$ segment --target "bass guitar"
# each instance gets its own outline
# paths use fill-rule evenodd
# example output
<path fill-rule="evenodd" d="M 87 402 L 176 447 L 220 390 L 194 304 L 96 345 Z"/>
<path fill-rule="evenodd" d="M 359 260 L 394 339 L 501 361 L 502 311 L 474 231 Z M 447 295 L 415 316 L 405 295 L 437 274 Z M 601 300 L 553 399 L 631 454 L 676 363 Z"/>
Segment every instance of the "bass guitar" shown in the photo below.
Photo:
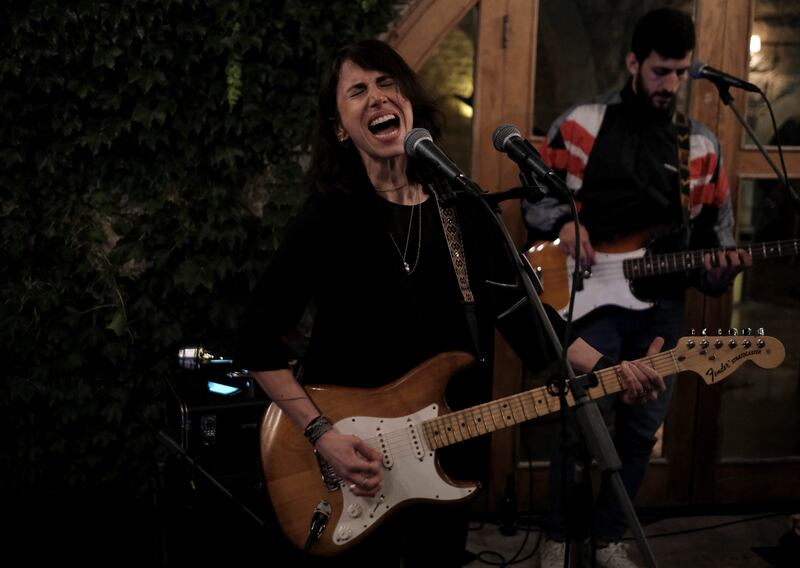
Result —
<path fill-rule="evenodd" d="M 261 453 L 267 488 L 279 525 L 293 544 L 302 549 L 307 540 L 315 510 L 330 510 L 324 530 L 311 550 L 312 554 L 331 556 L 343 552 L 364 539 L 395 511 L 414 501 L 453 502 L 470 498 L 479 487 L 478 483 L 452 480 L 438 467 L 437 449 L 556 412 L 560 409 L 559 398 L 541 387 L 452 413 L 444 402 L 445 389 L 451 376 L 475 363 L 473 356 L 463 352 L 445 352 L 426 361 L 396 381 L 379 388 L 363 389 L 334 386 L 306 386 L 309 396 L 333 423 L 338 432 L 358 436 L 382 454 L 384 470 L 381 490 L 376 497 L 356 497 L 325 462 L 312 449 L 303 435 L 276 404 L 270 405 L 261 423 Z M 702 337 L 683 337 L 675 348 L 641 359 L 664 376 L 686 371 L 700 375 L 707 384 L 714 384 L 726 378 L 745 361 L 752 361 L 761 368 L 774 368 L 782 363 L 786 352 L 780 341 L 772 337 Z M 597 385 L 587 390 L 592 400 L 623 390 L 619 365 L 596 372 Z M 575 403 L 570 393 L 566 398 L 570 405 Z"/>
<path fill-rule="evenodd" d="M 581 285 L 576 291 L 573 312 L 573 322 L 578 320 L 594 310 L 607 305 L 617 306 L 633 310 L 645 310 L 655 305 L 637 289 L 637 285 L 648 279 L 700 269 L 704 267 L 703 259 L 705 254 L 717 255 L 720 251 L 733 250 L 724 248 L 687 250 L 680 252 L 649 254 L 649 249 L 642 245 L 642 239 L 638 234 L 612 244 L 602 243 L 595 246 L 595 264 L 581 273 Z M 554 307 L 565 318 L 568 310 L 575 260 L 561 250 L 556 242 L 541 241 L 534 244 L 525 255 L 541 279 L 543 290 L 542 301 Z M 800 239 L 785 240 L 743 245 L 736 247 L 750 253 L 753 259 L 768 259 L 800 254 Z"/>

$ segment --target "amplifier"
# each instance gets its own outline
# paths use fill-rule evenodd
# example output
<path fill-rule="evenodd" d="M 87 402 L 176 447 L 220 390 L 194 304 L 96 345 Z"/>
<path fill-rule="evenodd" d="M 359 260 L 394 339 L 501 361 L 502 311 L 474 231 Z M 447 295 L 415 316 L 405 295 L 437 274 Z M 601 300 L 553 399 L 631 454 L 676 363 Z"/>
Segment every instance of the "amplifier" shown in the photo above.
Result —
<path fill-rule="evenodd" d="M 260 458 L 259 429 L 261 420 L 270 401 L 252 376 L 235 366 L 232 360 L 210 355 L 199 348 L 181 349 L 180 371 L 166 380 L 166 432 L 173 440 L 161 446 L 177 445 L 190 460 L 184 459 L 177 450 L 162 449 L 159 467 L 162 474 L 158 498 L 163 566 L 252 565 L 264 561 L 265 548 L 273 558 L 286 548 L 267 497 Z M 291 565 L 278 559 L 277 565 Z M 209 475 L 202 475 L 197 466 Z"/>
<path fill-rule="evenodd" d="M 232 360 L 208 355 L 201 347 L 195 350 L 181 349 L 181 371 L 167 380 L 167 431 L 193 461 L 221 481 L 250 487 L 260 485 L 261 471 L 259 429 L 261 419 L 270 401 L 248 372 L 234 368 Z"/>

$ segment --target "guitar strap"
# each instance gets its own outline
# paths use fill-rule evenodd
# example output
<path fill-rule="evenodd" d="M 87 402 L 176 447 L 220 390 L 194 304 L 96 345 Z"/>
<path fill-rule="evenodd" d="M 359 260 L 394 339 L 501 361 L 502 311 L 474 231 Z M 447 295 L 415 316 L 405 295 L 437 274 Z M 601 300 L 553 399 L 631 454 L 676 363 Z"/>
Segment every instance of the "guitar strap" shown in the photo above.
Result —
<path fill-rule="evenodd" d="M 431 192 L 435 198 L 443 230 L 447 243 L 451 259 L 462 296 L 467 324 L 475 353 L 478 359 L 482 361 L 483 357 L 480 346 L 478 327 L 477 309 L 472 291 L 469 284 L 469 279 L 460 224 L 454 207 L 444 208 L 436 197 L 436 192 Z"/>
<path fill-rule="evenodd" d="M 679 183 L 684 235 L 684 245 L 688 247 L 690 238 L 690 214 L 691 210 L 690 187 L 690 167 L 689 163 L 690 151 L 690 123 L 688 117 L 680 111 L 676 111 L 675 118 Z"/>
<path fill-rule="evenodd" d="M 462 237 L 459 222 L 455 212 L 454 208 L 443 208 L 437 199 L 437 204 L 443 229 L 447 242 L 450 255 L 464 302 L 467 303 L 474 303 L 474 297 L 470 288 Z"/>

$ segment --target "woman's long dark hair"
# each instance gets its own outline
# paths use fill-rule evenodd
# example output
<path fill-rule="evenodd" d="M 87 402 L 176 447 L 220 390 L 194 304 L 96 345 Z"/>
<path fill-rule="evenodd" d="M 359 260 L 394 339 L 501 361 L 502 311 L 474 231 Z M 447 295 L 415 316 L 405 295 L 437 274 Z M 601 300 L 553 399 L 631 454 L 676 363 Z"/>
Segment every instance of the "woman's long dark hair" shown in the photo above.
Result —
<path fill-rule="evenodd" d="M 340 143 L 335 130 L 339 120 L 337 104 L 337 89 L 341 67 L 345 61 L 351 61 L 366 70 L 383 72 L 395 79 L 402 95 L 410 101 L 414 116 L 414 126 L 428 129 L 435 141 L 440 138 L 444 120 L 443 115 L 433 100 L 420 85 L 414 72 L 394 49 L 382 41 L 370 39 L 354 43 L 340 50 L 320 91 L 317 120 L 312 140 L 311 159 L 307 181 L 310 190 L 326 193 L 333 192 L 353 193 L 371 188 L 361 158 L 352 142 Z M 407 176 L 411 182 L 422 182 L 428 177 L 420 166 L 409 162 Z"/>

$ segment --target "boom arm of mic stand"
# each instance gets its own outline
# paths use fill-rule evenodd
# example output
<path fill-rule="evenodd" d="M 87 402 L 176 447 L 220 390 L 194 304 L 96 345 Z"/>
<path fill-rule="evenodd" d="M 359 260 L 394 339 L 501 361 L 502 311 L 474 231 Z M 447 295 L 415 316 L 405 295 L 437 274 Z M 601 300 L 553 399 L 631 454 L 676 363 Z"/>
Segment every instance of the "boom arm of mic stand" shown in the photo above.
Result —
<path fill-rule="evenodd" d="M 590 399 L 564 354 L 565 349 L 558 337 L 545 311 L 541 300 L 535 291 L 521 255 L 517 252 L 516 247 L 506 227 L 499 215 L 486 199 L 487 193 L 481 191 L 479 195 L 483 207 L 502 236 L 517 269 L 518 277 L 526 293 L 528 305 L 543 326 L 555 352 L 564 362 L 564 368 L 575 402 L 574 410 L 581 433 L 591 454 L 596 460 L 603 473 L 609 475 L 612 489 L 638 542 L 641 555 L 648 567 L 655 568 L 657 564 L 639 522 L 630 499 L 620 477 L 621 461 L 615 449 L 602 416 L 595 402 Z M 552 178 L 560 182 L 559 191 L 563 185 L 556 176 Z M 551 180 L 549 183 L 558 183 Z"/>
<path fill-rule="evenodd" d="M 719 92 L 720 100 L 731 109 L 738 121 L 744 128 L 750 137 L 773 170 L 789 192 L 796 208 L 800 210 L 800 196 L 795 189 L 770 157 L 768 153 L 756 136 L 755 133 L 744 118 L 743 118 L 734 104 L 732 104 L 733 98 L 730 94 L 728 86 L 715 83 Z"/>
<path fill-rule="evenodd" d="M 547 196 L 547 192 L 539 185 L 529 185 L 524 182 L 522 186 L 513 188 L 505 191 L 481 194 L 482 199 L 493 205 L 507 200 L 516 199 L 528 199 L 529 201 L 536 202 Z"/>

